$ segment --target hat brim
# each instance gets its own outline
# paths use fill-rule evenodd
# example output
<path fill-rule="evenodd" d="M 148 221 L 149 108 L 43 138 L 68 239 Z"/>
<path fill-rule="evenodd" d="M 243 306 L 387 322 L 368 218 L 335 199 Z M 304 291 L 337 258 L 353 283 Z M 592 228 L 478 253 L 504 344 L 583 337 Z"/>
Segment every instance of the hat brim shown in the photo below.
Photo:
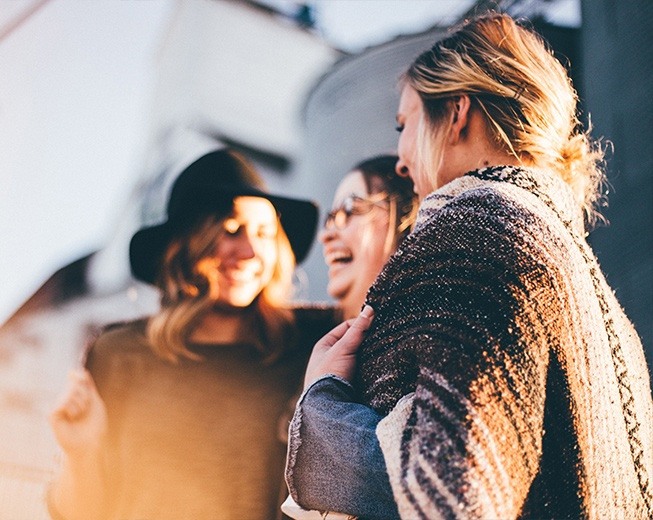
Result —
<path fill-rule="evenodd" d="M 234 198 L 241 196 L 260 197 L 270 201 L 277 212 L 281 224 L 289 240 L 297 265 L 305 260 L 313 244 L 317 229 L 318 216 L 319 212 L 316 204 L 310 201 L 289 198 L 268 193 L 255 188 L 233 187 L 227 185 L 222 187 L 220 197 L 215 199 L 209 207 L 202 208 L 200 214 L 209 215 L 213 213 L 223 214 L 226 202 L 230 205 Z M 179 223 L 173 225 L 169 220 L 160 224 L 144 228 L 135 233 L 130 242 L 129 251 L 131 271 L 135 278 L 154 285 L 159 272 L 162 257 L 171 239 L 181 231 L 190 231 L 190 222 L 187 229 L 181 229 Z"/>

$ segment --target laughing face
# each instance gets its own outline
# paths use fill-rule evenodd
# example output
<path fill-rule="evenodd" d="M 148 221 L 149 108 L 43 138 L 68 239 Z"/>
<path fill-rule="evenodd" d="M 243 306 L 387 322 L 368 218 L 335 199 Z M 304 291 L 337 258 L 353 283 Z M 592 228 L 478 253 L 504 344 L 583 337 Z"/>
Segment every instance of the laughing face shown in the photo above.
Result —
<path fill-rule="evenodd" d="M 391 253 L 387 245 L 387 238 L 389 231 L 389 202 L 383 194 L 369 194 L 362 174 L 357 170 L 346 175 L 336 191 L 331 212 L 320 235 L 325 261 L 328 267 L 329 280 L 327 290 L 330 296 L 337 300 L 343 311 L 346 318 L 356 316 L 363 305 L 366 293 L 387 260 Z"/>
<path fill-rule="evenodd" d="M 217 306 L 232 307 L 245 307 L 251 304 L 272 279 L 278 256 L 277 243 L 278 221 L 274 207 L 268 200 L 257 197 L 239 197 L 234 200 L 232 213 L 223 223 L 224 233 L 218 240 L 214 254 L 200 261 L 197 269 L 209 280 L 210 294 Z"/>

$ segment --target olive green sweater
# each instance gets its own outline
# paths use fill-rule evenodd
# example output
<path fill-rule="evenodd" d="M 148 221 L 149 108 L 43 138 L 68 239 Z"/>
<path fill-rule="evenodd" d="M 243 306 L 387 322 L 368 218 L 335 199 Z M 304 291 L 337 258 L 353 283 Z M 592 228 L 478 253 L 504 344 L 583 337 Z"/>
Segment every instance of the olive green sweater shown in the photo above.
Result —
<path fill-rule="evenodd" d="M 126 520 L 270 520 L 278 516 L 286 448 L 278 433 L 287 431 L 287 422 L 282 423 L 291 399 L 300 388 L 306 362 L 314 342 L 334 325 L 333 309 L 298 309 L 296 315 L 300 336 L 297 346 L 274 364 L 266 365 L 254 347 L 246 344 L 190 345 L 190 349 L 204 357 L 203 361 L 182 360 L 175 365 L 156 357 L 148 346 L 144 333 L 145 321 L 139 321 L 109 328 L 97 340 L 89 353 L 88 367 L 107 406 L 109 419 L 109 434 L 106 446 L 108 511 L 98 515 L 97 519 Z"/>

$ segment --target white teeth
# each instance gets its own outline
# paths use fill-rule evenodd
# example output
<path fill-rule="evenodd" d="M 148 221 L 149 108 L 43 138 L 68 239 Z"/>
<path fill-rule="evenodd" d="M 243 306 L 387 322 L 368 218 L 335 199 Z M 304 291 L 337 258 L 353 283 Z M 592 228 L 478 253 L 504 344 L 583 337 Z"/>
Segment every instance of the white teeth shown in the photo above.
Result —
<path fill-rule="evenodd" d="M 252 280 L 256 277 L 256 273 L 250 270 L 230 270 L 224 272 L 225 276 L 233 281 L 238 282 L 247 282 Z"/>
<path fill-rule="evenodd" d="M 242 273 L 238 273 L 240 274 L 231 274 L 230 276 L 233 280 L 240 281 L 246 281 L 251 279 L 254 278 L 250 275 Z"/>
<path fill-rule="evenodd" d="M 346 261 L 351 261 L 352 257 L 351 253 L 344 251 L 339 250 L 337 251 L 333 251 L 325 254 L 325 260 L 328 266 L 334 263 Z"/>

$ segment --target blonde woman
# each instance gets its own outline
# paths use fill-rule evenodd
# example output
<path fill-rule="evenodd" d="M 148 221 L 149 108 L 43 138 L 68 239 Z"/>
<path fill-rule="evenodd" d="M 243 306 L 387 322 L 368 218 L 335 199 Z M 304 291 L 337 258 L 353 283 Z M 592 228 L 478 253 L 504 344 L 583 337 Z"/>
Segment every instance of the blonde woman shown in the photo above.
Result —
<path fill-rule="evenodd" d="M 413 179 L 421 203 L 414 229 L 386 265 L 369 292 L 366 307 L 356 319 L 340 326 L 317 343 L 307 370 L 305 390 L 292 422 L 286 475 L 294 500 L 307 509 L 339 511 L 367 518 L 504 518 L 653 518 L 653 408 L 649 375 L 640 340 L 618 303 L 586 241 L 586 227 L 593 222 L 602 179 L 602 151 L 581 128 L 577 116 L 577 97 L 564 68 L 535 33 L 503 14 L 491 14 L 470 20 L 417 58 L 407 70 L 397 116 L 399 138 L 397 172 Z"/>
<path fill-rule="evenodd" d="M 279 420 L 301 381 L 310 345 L 334 323 L 330 310 L 289 307 L 288 300 L 294 262 L 305 258 L 314 236 L 318 209 L 310 202 L 269 195 L 252 166 L 235 153 L 220 149 L 200 157 L 181 173 L 171 190 L 166 222 L 137 231 L 130 244 L 131 269 L 137 278 L 161 288 L 161 312 L 148 319 L 110 327 L 102 333 L 89 351 L 85 370 L 72 373 L 70 387 L 51 416 L 51 424 L 64 455 L 63 471 L 49 491 L 49 506 L 55 518 L 78 519 L 272 519 L 278 514 L 285 445 L 279 441 Z"/>

